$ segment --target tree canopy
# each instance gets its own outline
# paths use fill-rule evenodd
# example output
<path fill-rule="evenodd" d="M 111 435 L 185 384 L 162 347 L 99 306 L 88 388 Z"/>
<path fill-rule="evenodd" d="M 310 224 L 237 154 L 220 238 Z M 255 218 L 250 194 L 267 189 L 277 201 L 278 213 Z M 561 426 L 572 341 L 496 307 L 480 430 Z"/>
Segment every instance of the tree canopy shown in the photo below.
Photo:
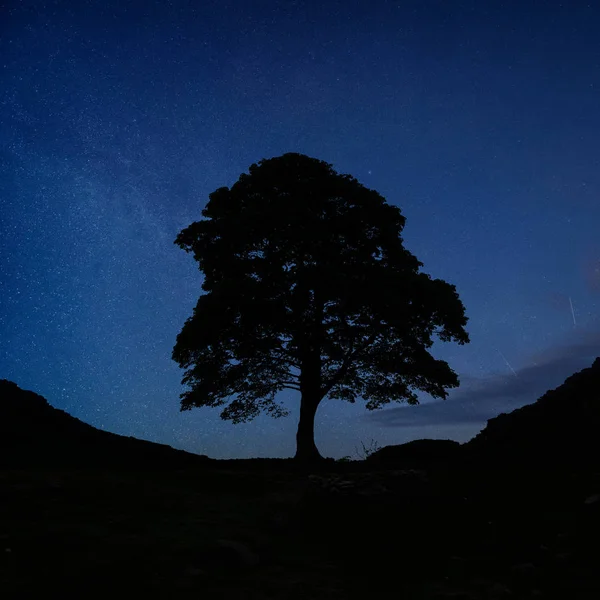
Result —
<path fill-rule="evenodd" d="M 296 458 L 319 458 L 314 441 L 314 413 L 324 397 L 352 402 L 362 396 L 369 411 L 394 401 L 418 404 L 417 389 L 437 398 L 447 398 L 447 389 L 459 386 L 458 377 L 445 361 L 436 359 L 428 352 L 436 335 L 440 340 L 468 344 L 465 310 L 454 286 L 420 271 L 423 264 L 403 246 L 402 231 L 406 220 L 399 209 L 349 175 L 335 173 L 331 164 L 301 154 L 289 153 L 251 165 L 231 188 L 222 187 L 213 192 L 201 214 L 205 219 L 192 223 L 178 234 L 175 243 L 194 257 L 204 275 L 203 292 L 177 338 L 172 357 L 186 371 L 182 381 L 189 389 L 181 394 L 181 409 L 224 406 L 221 417 L 239 424 L 265 412 L 276 418 L 289 413 L 276 399 L 276 394 L 286 388 L 301 392 Z"/>

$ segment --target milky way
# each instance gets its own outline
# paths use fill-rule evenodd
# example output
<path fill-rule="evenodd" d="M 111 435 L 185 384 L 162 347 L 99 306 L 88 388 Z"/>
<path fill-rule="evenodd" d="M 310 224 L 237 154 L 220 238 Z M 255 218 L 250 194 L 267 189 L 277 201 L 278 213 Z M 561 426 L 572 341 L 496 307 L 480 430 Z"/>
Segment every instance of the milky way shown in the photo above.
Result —
<path fill-rule="evenodd" d="M 0 19 L 0 376 L 45 396 L 51 403 L 96 426 L 218 457 L 293 455 L 297 395 L 283 394 L 293 413 L 284 420 L 261 419 L 236 427 L 208 409 L 178 413 L 181 371 L 170 358 L 175 339 L 199 296 L 202 276 L 192 258 L 172 244 L 178 232 L 199 217 L 211 191 L 232 184 L 253 162 L 294 150 L 332 163 L 337 172 L 350 173 L 400 207 L 407 220 L 403 240 L 429 273 L 456 285 L 469 317 L 470 345 L 435 344 L 433 354 L 448 361 L 464 381 L 439 410 L 423 396 L 424 407 L 396 407 L 369 416 L 362 403 L 324 402 L 317 416 L 317 443 L 325 455 L 351 455 L 360 442 L 398 443 L 420 437 L 467 439 L 476 433 L 490 415 L 529 401 L 600 354 L 600 296 L 597 237 L 600 220 L 600 173 L 597 148 L 599 71 L 597 67 L 599 9 L 591 3 L 573 5 L 481 2 L 326 2 L 322 3 L 240 2 L 12 2 Z"/>

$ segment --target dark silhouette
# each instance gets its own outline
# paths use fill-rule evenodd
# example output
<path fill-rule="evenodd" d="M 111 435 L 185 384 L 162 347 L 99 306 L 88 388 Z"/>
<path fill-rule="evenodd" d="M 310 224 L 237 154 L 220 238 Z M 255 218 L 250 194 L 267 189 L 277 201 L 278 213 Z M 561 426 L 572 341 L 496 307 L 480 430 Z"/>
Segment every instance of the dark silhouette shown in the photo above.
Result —
<path fill-rule="evenodd" d="M 95 594 L 107 595 L 118 589 L 129 596 L 172 596 L 243 597 L 310 598 L 600 598 L 598 535 L 600 528 L 600 490 L 597 434 L 599 406 L 600 362 L 598 358 L 592 367 L 577 373 L 532 405 L 490 421 L 487 428 L 470 443 L 458 445 L 448 440 L 420 440 L 388 449 L 385 462 L 386 448 L 357 463 L 322 462 L 309 466 L 292 459 L 211 460 L 159 445 L 100 431 L 50 406 L 43 397 L 0 379 L 0 575 L 3 597 L 32 597 L 55 590 L 74 598 L 93 581 Z"/>
<path fill-rule="evenodd" d="M 600 356 L 591 366 L 573 374 L 555 389 L 549 390 L 532 403 L 489 419 L 485 428 L 471 440 L 463 444 L 450 440 L 421 439 L 398 445 L 384 446 L 366 458 L 365 464 L 371 468 L 413 468 L 444 469 L 465 466 L 482 468 L 487 472 L 496 474 L 499 470 L 521 471 L 542 470 L 547 472 L 560 470 L 567 471 L 597 469 L 600 462 L 600 436 Z"/>
<path fill-rule="evenodd" d="M 419 439 L 403 444 L 383 447 L 367 457 L 366 461 L 371 468 L 391 466 L 395 468 L 421 468 L 434 467 L 438 468 L 449 463 L 455 463 L 460 457 L 461 444 L 452 440 Z"/>
<path fill-rule="evenodd" d="M 567 378 L 563 384 L 553 390 L 549 390 L 534 403 L 519 408 L 507 414 L 503 413 L 489 420 L 486 427 L 476 436 L 464 445 L 465 457 L 491 465 L 512 468 L 518 465 L 524 468 L 563 468 L 572 469 L 586 467 L 598 468 L 600 460 L 600 356 L 591 366 Z"/>
<path fill-rule="evenodd" d="M 361 395 L 370 411 L 392 401 L 419 402 L 413 390 L 422 390 L 437 398 L 447 398 L 446 389 L 459 386 L 458 377 L 445 361 L 434 359 L 428 352 L 434 334 L 444 341 L 469 342 L 464 308 L 454 286 L 418 271 L 423 264 L 404 247 L 401 233 L 406 220 L 399 209 L 386 203 L 383 197 L 348 175 L 337 174 L 330 164 L 295 152 L 256 163 L 230 188 L 222 187 L 213 192 L 202 214 L 207 219 L 195 222 L 179 233 L 175 243 L 194 256 L 205 275 L 204 292 L 177 338 L 172 357 L 186 372 L 182 382 L 191 388 L 181 395 L 181 411 L 203 406 L 215 407 L 227 404 L 220 416 L 235 423 L 253 420 L 262 410 L 277 418 L 289 413 L 274 401 L 276 393 L 286 388 L 301 392 L 296 459 L 309 462 L 322 459 L 314 441 L 314 421 L 317 408 L 325 397 L 353 402 Z"/>
<path fill-rule="evenodd" d="M 160 444 L 99 430 L 62 411 L 51 406 L 45 398 L 31 391 L 21 389 L 16 383 L 3 379 L 0 383 L 0 465 L 21 466 L 112 466 L 130 466 L 155 468 L 161 465 L 199 465 L 211 460 L 207 457 L 190 453 Z"/>

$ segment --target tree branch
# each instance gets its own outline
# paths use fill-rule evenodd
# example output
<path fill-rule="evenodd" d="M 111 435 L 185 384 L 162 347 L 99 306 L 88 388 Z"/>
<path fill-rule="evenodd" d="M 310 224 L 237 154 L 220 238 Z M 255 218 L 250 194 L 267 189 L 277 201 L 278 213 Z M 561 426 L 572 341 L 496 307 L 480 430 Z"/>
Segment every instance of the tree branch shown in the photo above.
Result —
<path fill-rule="evenodd" d="M 286 385 L 282 386 L 285 388 L 283 389 L 291 389 L 297 391 L 301 391 L 301 388 L 298 386 L 294 385 L 294 383 L 292 382 L 279 382 Z"/>
<path fill-rule="evenodd" d="M 365 343 L 354 349 L 354 337 L 351 342 L 351 347 L 348 355 L 344 358 L 343 363 L 338 372 L 334 375 L 330 381 L 322 390 L 323 395 L 325 395 L 338 383 L 339 383 L 346 374 L 352 362 L 363 350 L 371 345 L 379 335 L 378 331 L 371 334 Z"/>
<path fill-rule="evenodd" d="M 263 357 L 259 364 L 274 364 L 278 366 L 288 367 L 291 366 L 299 369 L 300 367 L 291 361 L 283 357 L 271 356 L 267 354 L 267 356 Z M 299 378 L 299 376 L 293 373 L 289 372 L 289 369 L 286 369 L 286 372 L 290 377 Z"/>
<path fill-rule="evenodd" d="M 292 361 L 293 357 L 292 353 L 282 348 L 278 349 L 271 351 L 273 352 L 282 355 L 276 358 L 285 362 L 293 367 L 300 368 L 300 363 L 293 360 Z"/>

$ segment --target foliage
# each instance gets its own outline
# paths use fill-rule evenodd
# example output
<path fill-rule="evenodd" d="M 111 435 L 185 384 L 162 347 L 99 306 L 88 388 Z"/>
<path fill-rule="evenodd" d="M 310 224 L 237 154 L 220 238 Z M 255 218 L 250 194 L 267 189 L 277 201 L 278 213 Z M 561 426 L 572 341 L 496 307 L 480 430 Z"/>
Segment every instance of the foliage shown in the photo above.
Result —
<path fill-rule="evenodd" d="M 454 286 L 419 271 L 423 264 L 404 247 L 401 233 L 406 220 L 399 209 L 349 175 L 337 174 L 329 164 L 300 154 L 290 153 L 254 164 L 231 188 L 223 187 L 213 192 L 202 214 L 205 219 L 193 223 L 179 233 L 174 243 L 193 255 L 204 275 L 203 291 L 190 318 L 184 324 L 173 351 L 173 359 L 186 371 L 182 382 L 189 387 L 181 396 L 181 409 L 224 406 L 220 417 L 237 423 L 251 420 L 263 412 L 279 418 L 289 412 L 274 400 L 277 393 L 287 388 L 311 395 L 318 403 L 324 397 L 351 402 L 362 396 L 369 411 L 394 401 L 418 404 L 416 389 L 445 399 L 448 389 L 460 385 L 456 374 L 445 361 L 434 359 L 428 351 L 436 336 L 443 341 L 468 342 L 465 311 Z"/>

